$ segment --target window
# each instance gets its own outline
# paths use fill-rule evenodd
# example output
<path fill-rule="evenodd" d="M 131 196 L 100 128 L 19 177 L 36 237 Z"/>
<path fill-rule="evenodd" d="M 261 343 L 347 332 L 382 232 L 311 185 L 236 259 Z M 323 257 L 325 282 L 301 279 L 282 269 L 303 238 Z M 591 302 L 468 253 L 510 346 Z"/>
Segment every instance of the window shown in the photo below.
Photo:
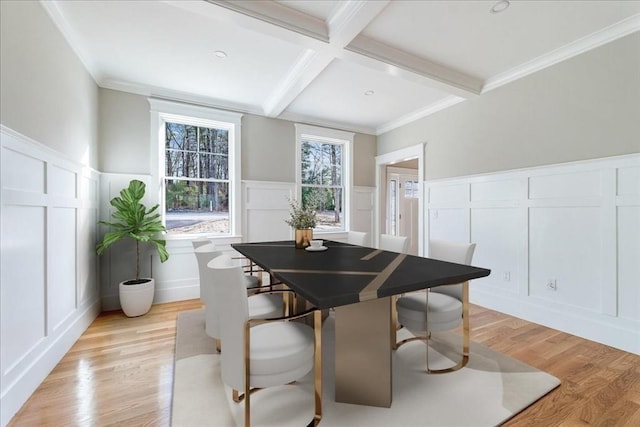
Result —
<path fill-rule="evenodd" d="M 419 184 L 417 180 L 405 180 L 405 188 L 404 197 L 407 198 L 418 198 L 419 196 Z"/>
<path fill-rule="evenodd" d="M 297 182 L 299 196 L 304 206 L 312 205 L 316 207 L 317 213 L 317 222 L 316 231 L 342 231 L 347 229 L 348 199 L 351 171 L 350 163 L 353 137 L 353 133 L 339 131 L 304 125 L 296 125 L 297 141 Z"/>
<path fill-rule="evenodd" d="M 397 194 L 398 181 L 395 179 L 390 179 L 388 183 L 389 197 L 388 210 L 389 208 L 388 218 L 389 228 L 386 233 L 393 235 L 397 235 L 397 222 L 396 220 L 398 215 L 397 210 L 398 205 Z"/>
<path fill-rule="evenodd" d="M 158 175 L 160 204 L 168 236 L 201 235 L 237 235 L 238 220 L 239 158 L 239 139 L 240 115 L 207 108 L 152 99 L 152 126 L 158 129 L 158 140 L 154 143 L 158 150 L 158 165 L 156 169 Z"/>
<path fill-rule="evenodd" d="M 164 186 L 165 223 L 168 233 L 218 233 L 229 234 L 229 201 L 228 130 L 165 121 L 165 167 Z"/>

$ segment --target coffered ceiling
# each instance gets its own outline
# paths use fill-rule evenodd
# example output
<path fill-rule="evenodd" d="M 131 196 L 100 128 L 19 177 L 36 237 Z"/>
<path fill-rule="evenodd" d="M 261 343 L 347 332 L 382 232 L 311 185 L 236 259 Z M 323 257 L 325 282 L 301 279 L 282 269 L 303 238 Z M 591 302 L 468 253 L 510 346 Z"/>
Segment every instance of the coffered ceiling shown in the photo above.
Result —
<path fill-rule="evenodd" d="M 331 1 L 327 0 L 235 1 L 215 0 L 141 1 L 41 1 L 100 87 L 184 100 L 239 111 L 374 134 L 384 132 L 486 92 L 625 35 L 640 30 L 640 1 L 382 1 Z M 492 10 L 509 6 L 498 14 Z"/>

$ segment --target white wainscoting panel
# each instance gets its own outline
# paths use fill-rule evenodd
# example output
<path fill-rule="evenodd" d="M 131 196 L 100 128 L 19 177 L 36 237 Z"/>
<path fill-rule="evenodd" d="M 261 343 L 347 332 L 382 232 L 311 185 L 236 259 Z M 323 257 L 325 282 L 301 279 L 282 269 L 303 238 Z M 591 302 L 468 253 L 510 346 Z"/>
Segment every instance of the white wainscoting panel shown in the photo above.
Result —
<path fill-rule="evenodd" d="M 561 198 L 566 199 L 590 196 L 599 196 L 602 194 L 601 183 L 601 173 L 597 170 L 590 170 L 577 172 L 545 175 L 538 175 L 530 177 L 529 192 L 529 199 L 540 199 Z"/>
<path fill-rule="evenodd" d="M 468 183 L 463 182 L 459 183 L 454 183 L 444 184 L 440 186 L 433 186 L 429 188 L 428 199 L 428 203 L 431 205 L 447 205 L 445 206 L 455 205 L 456 203 L 463 204 L 467 203 L 469 199 L 469 187 Z"/>
<path fill-rule="evenodd" d="M 640 206 L 618 207 L 618 289 L 619 289 L 617 301 L 618 305 L 618 315 L 623 318 L 635 321 L 640 323 L 640 256 L 640 211 Z M 640 329 L 638 333 L 640 341 Z"/>
<path fill-rule="evenodd" d="M 293 239 L 293 231 L 284 221 L 289 218 L 289 199 L 294 199 L 296 193 L 295 183 L 260 181 L 243 181 L 243 241 L 255 242 L 260 241 L 272 241 Z M 358 186 L 351 189 L 351 199 L 350 228 L 354 230 L 368 232 L 373 235 L 375 200 L 375 188 Z M 346 241 L 346 232 L 316 232 L 315 237 L 341 241 Z"/>
<path fill-rule="evenodd" d="M 624 156 L 426 182 L 426 243 L 430 239 L 477 242 L 473 264 L 492 269 L 490 277 L 473 281 L 470 289 L 472 302 L 631 352 L 640 353 L 640 197 L 640 153 Z"/>
<path fill-rule="evenodd" d="M 435 207 L 429 210 L 428 226 L 427 228 L 430 239 L 441 240 L 468 241 L 470 232 L 470 217 L 468 208 L 451 208 Z"/>
<path fill-rule="evenodd" d="M 352 206 L 350 230 L 355 231 L 368 232 L 371 240 L 374 232 L 375 203 L 376 189 L 375 187 L 365 187 L 359 186 L 353 188 L 351 192 L 352 202 Z"/>
<path fill-rule="evenodd" d="M 530 208 L 530 252 L 529 256 L 530 262 L 529 283 L 530 295 L 556 303 L 575 306 L 595 312 L 599 312 L 600 290 L 602 276 L 601 229 L 600 209 L 596 207 L 569 207 L 565 208 L 554 207 L 550 208 Z M 555 281 L 556 289 L 547 286 L 550 279 Z"/>
<path fill-rule="evenodd" d="M 518 284 L 526 272 L 522 271 L 519 261 L 521 255 L 519 238 L 522 221 L 518 210 L 514 208 L 478 208 L 471 211 L 471 241 L 477 244 L 473 259 L 473 264 L 492 269 L 492 277 L 484 278 L 474 281 L 474 286 L 487 287 L 493 288 L 500 292 L 513 293 L 518 293 Z M 451 236 L 440 236 L 446 240 Z M 458 238 L 458 242 L 468 240 Z M 490 196 L 489 200 L 493 200 Z"/>
<path fill-rule="evenodd" d="M 260 181 L 243 181 L 242 189 L 243 199 L 243 225 L 244 235 L 243 241 L 251 242 L 264 241 L 272 241 L 293 239 L 292 228 L 283 221 L 289 217 L 289 199 L 295 199 L 295 184 L 291 183 Z"/>
<path fill-rule="evenodd" d="M 20 206 L 2 205 L 2 284 L 1 313 L 2 343 L 1 348 L 3 377 L 14 378 L 14 374 L 26 368 L 20 365 L 28 360 L 27 357 L 46 336 L 46 307 L 45 303 L 46 291 L 45 285 L 46 251 L 44 238 L 46 231 L 46 208 L 37 206 Z"/>
<path fill-rule="evenodd" d="M 76 225 L 76 208 L 49 208 L 50 224 L 56 225 L 48 229 L 48 241 L 55 245 L 56 250 L 48 252 L 47 266 L 48 272 L 47 290 L 49 323 L 48 327 L 53 331 L 57 330 L 68 316 L 72 314 L 76 306 L 77 286 L 70 286 L 76 282 L 76 250 L 77 246 Z"/>
<path fill-rule="evenodd" d="M 637 197 L 640 196 L 640 167 L 626 167 L 617 169 L 617 196 L 633 196 Z"/>
<path fill-rule="evenodd" d="M 71 161 L 45 146 L 0 125 L 1 190 L 2 194 L 1 216 L 0 349 L 0 425 L 5 426 L 28 398 L 100 312 L 100 302 L 97 287 L 96 257 L 94 248 L 97 211 L 97 173 Z"/>
<path fill-rule="evenodd" d="M 521 182 L 514 179 L 501 179 L 499 180 L 475 182 L 470 183 L 471 191 L 471 201 L 483 202 L 494 201 L 504 201 L 502 202 L 518 200 L 521 193 Z"/>

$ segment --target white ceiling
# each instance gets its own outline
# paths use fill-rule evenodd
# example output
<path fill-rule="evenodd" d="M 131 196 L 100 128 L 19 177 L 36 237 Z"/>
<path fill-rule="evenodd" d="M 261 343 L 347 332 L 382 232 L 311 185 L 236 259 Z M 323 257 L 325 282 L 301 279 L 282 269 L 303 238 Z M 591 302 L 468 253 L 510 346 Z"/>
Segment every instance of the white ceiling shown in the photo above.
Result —
<path fill-rule="evenodd" d="M 496 1 L 335 1 L 313 0 L 259 1 L 189 0 L 167 1 L 41 1 L 100 87 L 184 100 L 239 111 L 374 134 L 384 132 L 483 93 L 640 29 L 640 1 L 535 1 L 511 0 L 509 8 L 500 13 L 490 13 Z M 220 49 L 228 55 L 220 59 L 213 54 Z"/>

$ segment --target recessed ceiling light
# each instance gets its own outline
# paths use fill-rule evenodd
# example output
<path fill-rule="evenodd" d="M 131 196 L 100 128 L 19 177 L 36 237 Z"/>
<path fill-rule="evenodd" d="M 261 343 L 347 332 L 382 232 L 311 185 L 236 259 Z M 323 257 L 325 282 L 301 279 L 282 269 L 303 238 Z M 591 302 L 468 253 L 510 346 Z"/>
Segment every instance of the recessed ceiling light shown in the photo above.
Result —
<path fill-rule="evenodd" d="M 364 93 L 365 96 L 370 96 L 374 95 L 375 92 L 372 90 L 368 90 L 365 92 Z"/>
<path fill-rule="evenodd" d="M 225 58 L 227 57 L 227 53 L 223 51 L 219 50 L 218 50 L 214 52 L 214 55 L 219 58 Z"/>
<path fill-rule="evenodd" d="M 508 0 L 500 0 L 491 7 L 490 12 L 493 13 L 498 13 L 502 12 L 507 9 L 510 5 L 510 1 Z"/>

